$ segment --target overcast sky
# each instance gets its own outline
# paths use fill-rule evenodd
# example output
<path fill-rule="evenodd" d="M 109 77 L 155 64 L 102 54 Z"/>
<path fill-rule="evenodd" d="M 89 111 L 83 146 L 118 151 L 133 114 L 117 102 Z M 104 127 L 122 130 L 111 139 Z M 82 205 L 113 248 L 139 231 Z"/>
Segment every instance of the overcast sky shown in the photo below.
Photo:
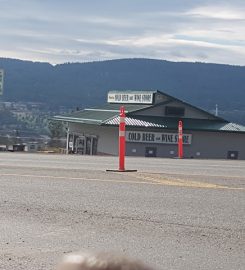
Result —
<path fill-rule="evenodd" d="M 150 58 L 177 61 L 206 62 L 232 64 L 245 66 L 245 0 L 0 0 L 0 57 L 6 57 L 54 63 L 79 62 L 124 58 Z"/>

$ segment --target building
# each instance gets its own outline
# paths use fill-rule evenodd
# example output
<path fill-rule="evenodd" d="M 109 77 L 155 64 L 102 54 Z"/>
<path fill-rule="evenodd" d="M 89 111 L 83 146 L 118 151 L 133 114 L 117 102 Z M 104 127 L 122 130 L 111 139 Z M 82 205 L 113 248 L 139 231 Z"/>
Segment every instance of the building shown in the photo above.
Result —
<path fill-rule="evenodd" d="M 110 91 L 108 94 L 108 102 L 104 107 L 86 109 L 64 116 L 54 116 L 55 120 L 62 121 L 67 123 L 67 152 L 69 152 L 92 155 L 99 154 L 118 155 L 118 136 L 119 114 L 120 107 L 124 104 L 126 113 L 126 155 L 131 156 L 162 157 L 177 157 L 178 153 L 178 124 L 179 120 L 183 120 L 183 128 L 184 158 L 191 158 L 245 159 L 245 127 L 234 123 L 232 123 L 176 98 L 159 91 Z"/>

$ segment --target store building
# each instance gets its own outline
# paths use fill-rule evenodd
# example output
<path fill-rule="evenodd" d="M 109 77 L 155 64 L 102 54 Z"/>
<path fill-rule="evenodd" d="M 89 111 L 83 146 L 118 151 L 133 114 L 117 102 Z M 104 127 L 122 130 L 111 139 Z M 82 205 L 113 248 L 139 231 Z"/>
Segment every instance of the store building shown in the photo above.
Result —
<path fill-rule="evenodd" d="M 189 158 L 208 158 L 231 159 L 245 159 L 245 127 L 228 121 L 205 111 L 183 101 L 159 91 L 110 91 L 108 94 L 107 104 L 103 107 L 86 109 L 64 116 L 59 115 L 54 117 L 55 120 L 67 123 L 67 152 L 91 155 L 101 154 L 114 155 L 118 155 L 118 135 L 119 115 L 120 107 L 124 104 L 126 113 L 126 155 L 131 156 L 162 157 L 177 157 L 178 153 L 178 124 L 179 120 L 183 120 L 183 129 L 184 157 Z"/>

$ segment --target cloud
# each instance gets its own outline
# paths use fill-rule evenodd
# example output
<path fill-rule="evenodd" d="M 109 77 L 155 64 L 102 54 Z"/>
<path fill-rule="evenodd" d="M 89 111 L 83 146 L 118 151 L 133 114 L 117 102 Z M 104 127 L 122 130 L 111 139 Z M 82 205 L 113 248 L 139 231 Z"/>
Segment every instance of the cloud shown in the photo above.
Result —
<path fill-rule="evenodd" d="M 218 0 L 214 1 L 208 0 L 130 0 L 95 0 L 87 1 L 79 0 L 61 1 L 55 0 L 51 1 L 45 0 L 14 0 L 10 1 L 0 0 L 1 5 L 0 30 L 1 41 L 0 46 L 0 57 L 13 57 L 31 60 L 46 61 L 53 63 L 88 61 L 108 59 L 136 57 L 153 58 L 180 61 L 202 61 L 232 64 L 245 65 L 245 54 L 244 50 L 245 40 L 245 1 L 237 0 L 230 1 L 226 0 Z"/>
<path fill-rule="evenodd" d="M 192 9 L 185 14 L 195 17 L 211 18 L 215 19 L 230 20 L 245 20 L 245 10 L 243 7 L 242 10 L 239 6 L 235 7 L 226 5 L 221 5 L 217 6 L 215 5 L 212 5 L 208 6 L 203 6 L 196 8 Z"/>

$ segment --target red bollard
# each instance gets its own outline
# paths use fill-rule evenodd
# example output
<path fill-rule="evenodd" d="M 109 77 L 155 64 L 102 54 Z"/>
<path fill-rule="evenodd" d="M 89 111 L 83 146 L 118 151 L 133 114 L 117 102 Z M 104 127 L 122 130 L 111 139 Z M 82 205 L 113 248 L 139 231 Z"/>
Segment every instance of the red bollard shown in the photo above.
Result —
<path fill-rule="evenodd" d="M 121 106 L 120 109 L 120 115 L 119 132 L 119 171 L 125 171 L 125 110 L 124 106 Z"/>
<path fill-rule="evenodd" d="M 119 133 L 119 168 L 118 170 L 108 169 L 105 171 L 118 172 L 137 172 L 137 170 L 126 170 L 125 167 L 125 162 L 126 142 L 125 125 L 126 127 L 125 118 L 125 110 L 124 106 L 121 106 L 120 108 L 120 112 Z"/>
<path fill-rule="evenodd" d="M 182 121 L 179 121 L 178 128 L 178 156 L 180 159 L 183 158 L 183 125 Z"/>

